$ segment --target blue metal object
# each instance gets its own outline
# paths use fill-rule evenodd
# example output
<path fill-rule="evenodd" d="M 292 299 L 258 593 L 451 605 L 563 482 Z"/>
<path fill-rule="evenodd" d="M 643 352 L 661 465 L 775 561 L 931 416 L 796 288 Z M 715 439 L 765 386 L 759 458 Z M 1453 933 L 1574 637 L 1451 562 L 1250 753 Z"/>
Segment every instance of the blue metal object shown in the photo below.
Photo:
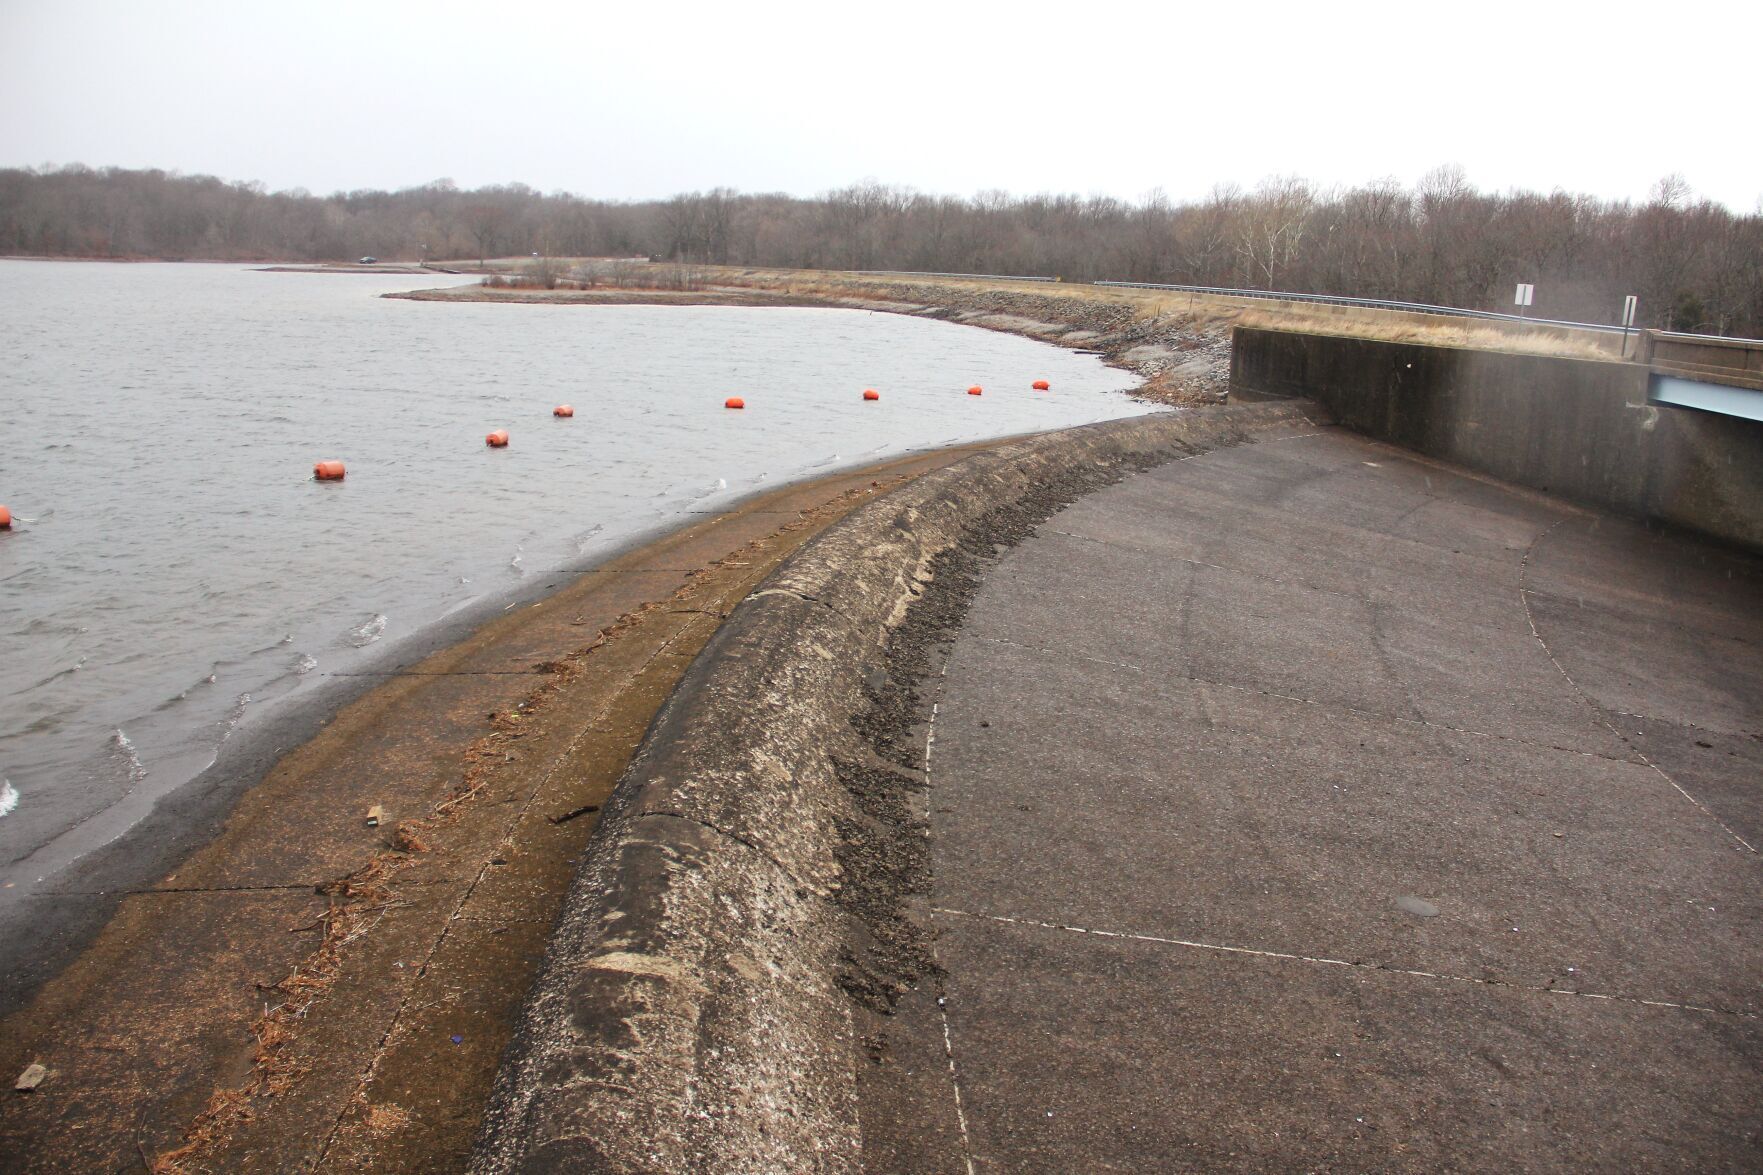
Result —
<path fill-rule="evenodd" d="M 1654 373 L 1649 381 L 1649 402 L 1693 409 L 1763 422 L 1763 391 L 1687 379 L 1682 377 Z"/>

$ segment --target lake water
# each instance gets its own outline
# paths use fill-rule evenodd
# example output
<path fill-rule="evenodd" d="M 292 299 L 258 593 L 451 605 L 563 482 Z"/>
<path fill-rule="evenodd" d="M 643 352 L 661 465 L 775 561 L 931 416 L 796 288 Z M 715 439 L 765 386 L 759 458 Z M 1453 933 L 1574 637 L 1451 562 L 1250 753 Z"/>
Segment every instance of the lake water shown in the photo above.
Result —
<path fill-rule="evenodd" d="M 688 511 L 711 509 L 784 482 L 921 448 L 1090 422 L 1145 411 L 1121 393 L 1136 381 L 1092 358 L 1000 333 L 851 310 L 442 304 L 380 299 L 385 292 L 438 284 L 429 278 L 267 273 L 227 266 L 0 262 L 0 501 L 14 512 L 15 530 L 0 533 L 0 780 L 0 876 L 18 895 L 71 858 L 115 838 L 170 790 L 202 771 L 239 727 L 332 671 L 356 668 L 448 613 L 615 546 Z M 317 459 L 345 461 L 345 482 L 313 482 Z M 489 429 L 509 429 L 508 449 L 486 449 Z M 558 402 L 574 404 L 573 420 L 552 419 Z M 744 412 L 721 407 L 732 393 L 746 398 Z M 1052 380 L 1051 395 L 1029 390 L 1035 378 Z"/>

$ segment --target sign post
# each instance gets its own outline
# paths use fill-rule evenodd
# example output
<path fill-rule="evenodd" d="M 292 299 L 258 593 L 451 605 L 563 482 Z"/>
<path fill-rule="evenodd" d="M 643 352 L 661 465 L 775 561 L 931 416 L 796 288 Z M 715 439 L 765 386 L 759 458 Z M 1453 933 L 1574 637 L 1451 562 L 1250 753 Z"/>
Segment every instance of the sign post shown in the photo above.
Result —
<path fill-rule="evenodd" d="M 1629 331 L 1634 325 L 1637 314 L 1637 296 L 1630 295 L 1625 298 L 1621 319 L 1621 324 L 1623 328 L 1622 353 L 1625 358 Z"/>
<path fill-rule="evenodd" d="M 1533 304 L 1534 284 L 1521 283 L 1516 286 L 1515 304 L 1519 309 L 1520 317 L 1525 317 L 1525 309 Z"/>

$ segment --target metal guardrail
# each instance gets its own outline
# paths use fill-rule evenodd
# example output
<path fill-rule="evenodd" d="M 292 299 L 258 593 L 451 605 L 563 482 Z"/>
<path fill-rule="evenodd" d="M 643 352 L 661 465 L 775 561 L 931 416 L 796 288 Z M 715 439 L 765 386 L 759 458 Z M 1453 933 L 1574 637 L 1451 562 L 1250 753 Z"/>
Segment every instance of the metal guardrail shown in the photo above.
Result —
<path fill-rule="evenodd" d="M 919 271 L 850 271 L 862 276 L 920 277 L 1053 283 L 1062 281 L 1057 277 L 984 274 L 950 273 Z"/>
<path fill-rule="evenodd" d="M 1623 333 L 1624 328 L 1613 325 L 1543 318 L 1400 301 L 1290 292 L 1136 282 L 1098 281 L 1089 284 L 1099 286 L 1154 289 L 1244 298 L 1328 304 L 1500 321 L 1616 333 Z"/>
<path fill-rule="evenodd" d="M 1158 283 L 1099 280 L 1082 284 L 1105 287 L 1137 288 L 1244 298 L 1337 305 L 1516 323 L 1528 325 L 1587 330 L 1616 334 L 1639 333 L 1637 328 L 1569 320 L 1561 320 L 1412 302 L 1293 292 Z M 864 276 L 943 278 L 1049 283 L 1063 282 L 1059 277 L 910 271 L 852 271 Z M 1732 341 L 1729 337 L 1656 332 L 1664 337 Z"/>

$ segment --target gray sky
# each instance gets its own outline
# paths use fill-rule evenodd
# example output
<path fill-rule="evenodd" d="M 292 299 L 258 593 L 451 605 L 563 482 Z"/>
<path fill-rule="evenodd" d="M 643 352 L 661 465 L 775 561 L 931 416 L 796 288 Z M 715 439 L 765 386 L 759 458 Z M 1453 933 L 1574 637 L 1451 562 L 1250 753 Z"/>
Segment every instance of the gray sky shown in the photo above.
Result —
<path fill-rule="evenodd" d="M 154 166 L 312 190 L 410 186 L 447 175 L 463 186 L 512 181 L 610 198 L 646 197 L 715 186 L 809 194 L 869 177 L 939 193 L 1074 191 L 1137 198 L 1159 186 L 1175 199 L 1201 196 L 1216 184 L 1294 172 L 1324 186 L 1392 176 L 1409 184 L 1438 163 L 1460 163 L 1478 188 L 1566 189 L 1639 200 L 1662 174 L 1681 171 L 1696 192 L 1751 212 L 1763 196 L 1763 171 L 1745 140 L 1755 119 L 1759 4 L 1508 3 L 1151 3 L 765 3 L 358 0 L 354 3 L 167 0 L 0 0 L 0 165 Z"/>

